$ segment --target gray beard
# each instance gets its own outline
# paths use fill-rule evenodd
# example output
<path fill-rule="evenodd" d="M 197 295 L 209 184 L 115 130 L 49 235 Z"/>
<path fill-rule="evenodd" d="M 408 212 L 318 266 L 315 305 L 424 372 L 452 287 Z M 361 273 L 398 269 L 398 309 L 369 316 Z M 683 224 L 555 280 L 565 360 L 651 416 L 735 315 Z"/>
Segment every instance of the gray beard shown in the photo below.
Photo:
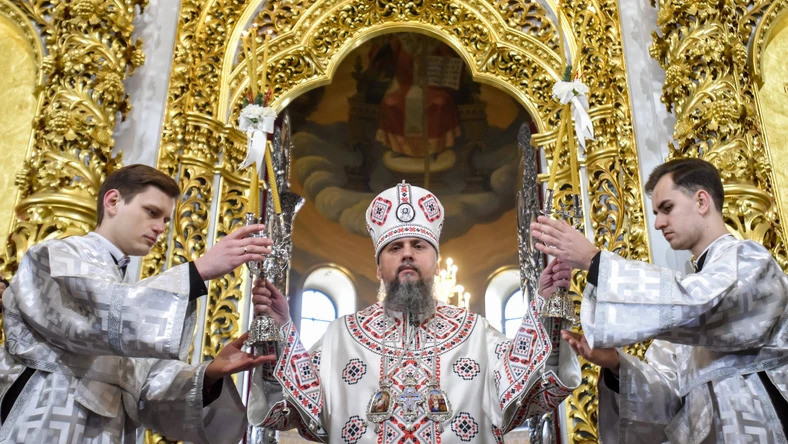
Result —
<path fill-rule="evenodd" d="M 384 301 L 384 306 L 387 311 L 391 310 L 400 312 L 412 322 L 420 323 L 433 315 L 435 311 L 436 304 L 432 297 L 432 279 L 428 283 L 420 276 L 417 282 L 409 281 L 403 284 L 396 278 L 386 286 L 386 295 Z"/>

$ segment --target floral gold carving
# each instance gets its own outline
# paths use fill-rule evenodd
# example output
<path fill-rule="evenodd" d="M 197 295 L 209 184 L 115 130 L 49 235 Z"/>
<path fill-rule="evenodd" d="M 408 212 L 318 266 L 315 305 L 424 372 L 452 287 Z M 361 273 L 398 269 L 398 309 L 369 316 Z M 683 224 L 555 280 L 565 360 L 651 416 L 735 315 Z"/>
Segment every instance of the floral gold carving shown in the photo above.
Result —
<path fill-rule="evenodd" d="M 788 269 L 788 258 L 779 210 L 775 202 L 773 171 L 760 124 L 755 97 L 757 86 L 751 72 L 757 72 L 757 62 L 751 68 L 749 44 L 758 22 L 774 2 L 763 0 L 706 2 L 680 2 L 660 0 L 657 5 L 660 34 L 654 33 L 650 53 L 666 71 L 662 100 L 670 111 L 675 113 L 677 120 L 674 132 L 676 144 L 670 143 L 670 157 L 700 157 L 714 164 L 721 172 L 726 194 L 723 210 L 727 225 L 741 237 L 757 241 L 769 249 L 784 269 Z M 772 14 L 767 14 L 767 20 L 773 20 Z"/>
<path fill-rule="evenodd" d="M 186 258 L 185 246 L 203 249 L 207 238 L 220 238 L 240 223 L 239 217 L 248 198 L 247 179 L 233 170 L 245 153 L 243 135 L 231 130 L 249 88 L 245 56 L 239 50 L 242 31 L 256 29 L 258 67 L 273 91 L 273 106 L 280 111 L 291 99 L 308 90 L 327 83 L 345 55 L 357 45 L 381 34 L 408 30 L 423 33 L 442 40 L 455 49 L 467 63 L 474 79 L 503 89 L 516 98 L 533 117 L 539 132 L 532 139 L 549 154 L 556 141 L 560 105 L 550 97 L 551 86 L 558 80 L 565 64 L 554 18 L 538 1 L 514 0 L 411 1 L 337 0 L 207 1 L 186 0 L 182 2 L 158 167 L 173 174 L 188 175 L 180 183 L 193 189 L 193 202 L 177 212 L 173 235 L 178 247 L 168 249 L 165 242 L 144 260 L 152 274 L 168 263 Z M 562 2 L 562 23 L 570 23 L 568 48 L 579 48 L 578 63 L 593 91 L 590 114 L 599 127 L 597 141 L 588 147 L 592 225 L 597 241 L 631 258 L 648 258 L 637 155 L 633 137 L 616 0 L 585 2 Z M 240 272 L 210 283 L 202 356 L 212 356 L 222 344 L 239 333 L 245 276 Z M 596 372 L 586 365 L 583 385 L 576 393 L 569 411 L 571 440 L 578 442 L 596 440 Z M 264 34 L 271 34 L 267 67 L 262 66 Z M 568 184 L 567 164 L 559 167 L 558 184 Z M 213 227 L 201 210 L 217 215 Z"/>
<path fill-rule="evenodd" d="M 44 78 L 41 88 L 42 99 L 34 123 L 34 141 L 32 150 L 14 181 L 21 192 L 16 211 L 19 218 L 13 226 L 5 250 L 0 258 L 0 267 L 7 272 L 15 269 L 20 258 L 32 245 L 43 240 L 88 232 L 95 223 L 95 205 L 98 189 L 107 173 L 118 167 L 120 161 L 110 156 L 114 143 L 112 136 L 117 113 L 124 115 L 130 109 L 122 81 L 144 62 L 140 41 L 132 39 L 132 19 L 147 4 L 147 0 L 81 0 L 72 2 L 33 0 L 18 2 L 18 6 L 39 29 L 47 54 L 41 62 Z"/>

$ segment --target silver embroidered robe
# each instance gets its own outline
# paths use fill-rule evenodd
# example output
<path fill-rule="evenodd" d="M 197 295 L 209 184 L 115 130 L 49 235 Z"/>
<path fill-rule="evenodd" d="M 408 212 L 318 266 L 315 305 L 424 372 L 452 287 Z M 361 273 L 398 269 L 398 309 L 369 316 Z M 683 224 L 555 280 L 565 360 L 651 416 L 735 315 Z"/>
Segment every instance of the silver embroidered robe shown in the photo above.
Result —
<path fill-rule="evenodd" d="M 175 267 L 157 276 L 132 284 L 125 282 L 99 234 L 91 233 L 86 236 L 49 241 L 35 246 L 25 255 L 3 299 L 6 342 L 0 353 L 0 399 L 5 397 L 9 388 L 26 367 L 35 369 L 0 428 L 0 442 L 93 443 L 137 442 L 137 428 L 144 426 L 174 438 L 197 442 L 225 443 L 238 442 L 245 428 L 244 407 L 231 379 L 225 377 L 221 396 L 204 409 L 202 403 L 203 376 L 207 363 L 192 366 L 182 361 L 188 352 L 195 320 L 195 302 L 189 300 L 189 272 L 187 264 Z"/>
<path fill-rule="evenodd" d="M 283 389 L 284 400 L 277 402 L 268 410 L 258 382 L 252 386 L 248 412 L 251 423 L 279 430 L 297 428 L 302 436 L 314 441 L 337 443 L 503 443 L 503 434 L 520 425 L 528 417 L 553 410 L 580 384 L 580 367 L 575 355 L 563 341 L 561 353 L 553 353 L 553 342 L 558 343 L 559 328 L 550 329 L 555 336 L 550 337 L 531 310 L 527 313 L 515 338 L 511 340 L 490 326 L 484 318 L 455 306 L 439 304 L 435 315 L 416 328 L 414 347 L 405 347 L 408 325 L 400 316 L 387 316 L 379 303 L 334 321 L 318 344 L 308 352 L 304 349 L 291 322 L 284 326 L 286 344 L 272 375 Z M 416 418 L 410 422 L 404 417 L 402 397 L 408 373 L 415 376 L 416 388 L 423 393 L 434 375 L 447 396 L 452 412 L 451 417 L 439 424 L 426 417 L 427 401 L 423 396 Z M 367 410 L 373 396 L 379 389 L 385 370 L 393 381 L 391 395 L 394 406 L 392 414 L 376 431 L 375 423 L 367 422 Z M 557 361 L 548 368 L 547 361 L 553 358 Z M 385 354 L 387 364 L 380 358 Z"/>
<path fill-rule="evenodd" d="M 596 289 L 590 284 L 585 291 L 580 314 L 584 331 L 591 347 L 616 347 L 656 338 L 648 350 L 645 363 L 619 350 L 621 363 L 618 395 L 600 381 L 600 432 L 603 442 L 640 443 L 662 442 L 683 443 L 786 443 L 786 437 L 769 396 L 757 373 L 763 371 L 784 398 L 788 398 L 788 279 L 766 249 L 757 243 L 737 240 L 729 234 L 714 241 L 708 248 L 701 272 L 686 275 L 645 263 L 627 260 L 608 252 L 602 252 Z"/>

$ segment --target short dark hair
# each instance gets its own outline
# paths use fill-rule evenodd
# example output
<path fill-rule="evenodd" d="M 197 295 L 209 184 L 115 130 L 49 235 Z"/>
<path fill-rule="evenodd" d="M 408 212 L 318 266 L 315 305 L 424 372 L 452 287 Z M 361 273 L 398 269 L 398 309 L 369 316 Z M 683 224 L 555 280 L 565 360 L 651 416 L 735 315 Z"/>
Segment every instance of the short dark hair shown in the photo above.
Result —
<path fill-rule="evenodd" d="M 101 225 L 104 214 L 104 207 L 103 200 L 106 193 L 115 188 L 126 203 L 130 202 L 138 194 L 142 192 L 149 186 L 153 186 L 159 189 L 174 199 L 180 195 L 180 190 L 176 181 L 162 172 L 152 167 L 140 164 L 136 164 L 124 167 L 112 172 L 106 179 L 99 190 L 97 206 L 97 225 Z"/>
<path fill-rule="evenodd" d="M 690 193 L 694 193 L 701 189 L 707 191 L 711 197 L 717 210 L 721 213 L 724 199 L 724 189 L 719 172 L 710 162 L 697 158 L 681 158 L 668 161 L 655 168 L 649 176 L 645 186 L 646 191 L 650 196 L 658 181 L 666 175 L 672 174 L 672 180 L 675 185 L 682 188 Z"/>
<path fill-rule="evenodd" d="M 10 285 L 9 281 L 4 278 L 0 278 L 0 283 L 6 284 L 5 285 L 5 286 L 7 289 Z"/>

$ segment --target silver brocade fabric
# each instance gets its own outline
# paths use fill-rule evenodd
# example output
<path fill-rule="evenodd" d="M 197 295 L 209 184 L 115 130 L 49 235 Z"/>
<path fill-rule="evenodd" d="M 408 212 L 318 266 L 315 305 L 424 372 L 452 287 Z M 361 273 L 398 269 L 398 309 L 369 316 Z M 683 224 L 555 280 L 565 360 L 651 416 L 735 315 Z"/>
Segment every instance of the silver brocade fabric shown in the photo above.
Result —
<path fill-rule="evenodd" d="M 148 427 L 175 438 L 199 442 L 238 442 L 245 428 L 244 409 L 237 391 L 224 389 L 221 396 L 204 410 L 202 404 L 202 382 L 206 364 L 190 365 L 178 360 L 186 357 L 193 332 L 195 303 L 189 301 L 189 270 L 186 264 L 171 269 L 161 275 L 132 284 L 123 280 L 111 256 L 96 233 L 45 242 L 28 250 L 3 299 L 6 342 L 0 353 L 0 392 L 3 396 L 26 366 L 36 370 L 18 397 L 0 430 L 0 442 L 25 442 L 102 443 L 137 442 L 137 427 Z M 233 388 L 232 379 L 226 378 L 223 386 Z"/>
<path fill-rule="evenodd" d="M 252 386 L 248 410 L 250 422 L 264 427 L 285 430 L 295 427 L 306 439 L 333 443 L 350 442 L 359 444 L 412 442 L 425 443 L 503 443 L 503 434 L 521 424 L 528 417 L 551 411 L 580 384 L 580 367 L 576 356 L 563 341 L 558 356 L 552 353 L 552 343 L 558 343 L 558 329 L 550 329 L 556 336 L 552 338 L 537 320 L 533 309 L 526 314 L 516 337 L 510 340 L 489 325 L 484 318 L 460 308 L 439 304 L 434 319 L 419 325 L 415 338 L 417 346 L 409 353 L 405 349 L 406 325 L 398 315 L 386 321 L 383 306 L 379 303 L 333 322 L 321 340 L 308 352 L 304 349 L 292 324 L 284 325 L 286 343 L 273 375 L 281 385 L 286 400 L 273 404 L 270 410 L 257 408 L 256 404 L 265 402 L 267 394 L 260 393 L 260 383 Z M 416 418 L 410 421 L 404 418 L 402 402 L 395 401 L 403 394 L 407 374 L 415 377 L 417 390 L 425 390 L 436 368 L 436 376 L 447 396 L 453 415 L 441 424 L 426 418 L 426 403 L 420 405 Z M 377 431 L 375 424 L 366 420 L 371 397 L 380 389 L 384 336 L 386 341 L 385 353 L 389 358 L 386 366 L 393 381 L 392 392 L 395 404 L 390 418 L 383 421 Z M 554 368 L 548 364 L 549 357 L 556 357 L 557 364 Z"/>
<path fill-rule="evenodd" d="M 786 443 L 786 437 L 769 397 L 757 373 L 763 371 L 788 400 L 788 279 L 766 249 L 757 243 L 738 240 L 727 234 L 713 242 L 709 247 L 704 266 L 700 272 L 687 275 L 640 262 L 626 260 L 606 251 L 602 254 L 597 288 L 589 285 L 584 294 L 581 316 L 584 331 L 592 347 L 616 347 L 656 337 L 647 352 L 645 363 L 621 351 L 620 394 L 615 394 L 600 383 L 600 431 L 603 442 L 640 443 L 663 442 L 682 443 Z"/>

